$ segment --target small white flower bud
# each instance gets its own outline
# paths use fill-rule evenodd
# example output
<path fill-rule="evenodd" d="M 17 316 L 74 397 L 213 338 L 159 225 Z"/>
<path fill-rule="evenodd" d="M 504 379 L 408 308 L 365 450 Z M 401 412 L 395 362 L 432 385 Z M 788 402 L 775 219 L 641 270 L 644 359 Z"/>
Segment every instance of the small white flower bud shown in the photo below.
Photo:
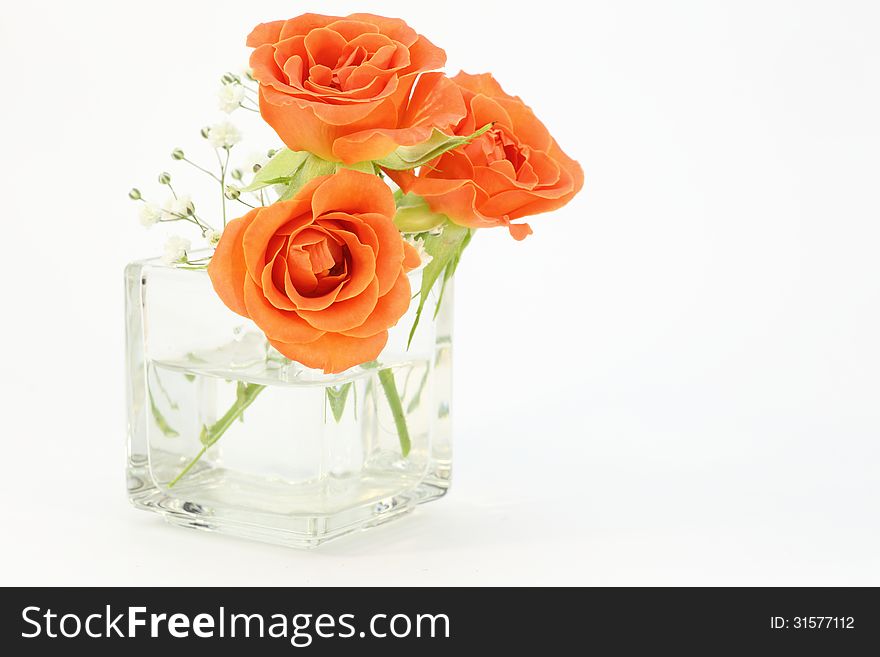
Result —
<path fill-rule="evenodd" d="M 129 193 L 129 198 L 133 200 L 141 200 L 142 196 L 141 197 L 141 192 L 136 188 L 132 188 Z"/>
<path fill-rule="evenodd" d="M 225 195 L 227 199 L 232 200 L 237 200 L 240 196 L 240 190 L 233 186 L 227 186 L 225 191 Z"/>
<path fill-rule="evenodd" d="M 184 151 L 179 148 L 177 148 L 172 151 L 171 156 L 174 160 L 183 160 L 185 157 Z"/>
<path fill-rule="evenodd" d="M 219 242 L 221 233 L 212 229 L 206 229 L 203 236 L 206 240 L 211 246 L 216 246 Z"/>
<path fill-rule="evenodd" d="M 185 262 L 187 258 L 187 253 L 191 246 L 191 242 L 184 238 L 177 236 L 172 236 L 167 241 L 165 245 L 165 251 L 162 260 L 169 265 Z"/>
<path fill-rule="evenodd" d="M 187 195 L 181 195 L 177 198 L 169 198 L 163 205 L 163 211 L 167 218 L 172 219 L 179 219 L 194 214 L 195 209 L 191 198 Z"/>
<path fill-rule="evenodd" d="M 224 84 L 219 90 L 217 96 L 219 109 L 228 114 L 238 109 L 245 96 L 245 89 L 242 85 L 235 83 L 230 84 Z"/>
<path fill-rule="evenodd" d="M 142 205 L 139 215 L 141 224 L 145 227 L 149 227 L 159 222 L 162 217 L 162 209 L 156 204 L 147 202 Z"/>
<path fill-rule="evenodd" d="M 222 148 L 229 149 L 241 140 L 242 137 L 240 131 L 232 124 L 227 121 L 224 121 L 211 126 L 208 130 L 208 139 L 215 148 Z"/>
<path fill-rule="evenodd" d="M 158 176 L 158 180 L 160 184 L 166 185 L 170 183 L 171 182 L 171 178 L 170 174 L 166 172 L 163 172 Z"/>

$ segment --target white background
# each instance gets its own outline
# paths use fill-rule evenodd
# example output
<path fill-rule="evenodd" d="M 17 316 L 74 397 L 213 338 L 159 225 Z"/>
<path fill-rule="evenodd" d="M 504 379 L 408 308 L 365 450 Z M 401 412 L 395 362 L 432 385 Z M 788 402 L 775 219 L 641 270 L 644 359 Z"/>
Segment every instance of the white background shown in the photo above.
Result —
<path fill-rule="evenodd" d="M 0 62 L 5 72 L 0 108 L 2 204 L 2 360 L 0 584 L 38 584 L 698 584 L 880 585 L 880 256 L 880 13 L 871 2 L 382 2 L 154 2 L 15 2 L 0 8 Z M 518 244 L 500 230 L 479 233 L 459 270 L 456 313 L 455 484 L 449 496 L 403 521 L 305 553 L 175 528 L 128 506 L 124 493 L 123 328 L 122 268 L 127 261 L 158 253 L 167 234 L 142 229 L 126 193 L 133 184 L 156 197 L 155 174 L 166 168 L 199 199 L 211 190 L 167 157 L 175 145 L 204 162 L 210 154 L 197 131 L 220 117 L 214 96 L 220 73 L 246 64 L 245 36 L 254 24 L 310 10 L 332 13 L 366 10 L 403 18 L 449 52 L 449 71 L 493 71 L 505 88 L 527 100 L 587 174 L 587 189 L 564 210 L 532 219 L 535 235 Z M 241 126 L 259 148 L 277 143 L 251 122 Z"/>

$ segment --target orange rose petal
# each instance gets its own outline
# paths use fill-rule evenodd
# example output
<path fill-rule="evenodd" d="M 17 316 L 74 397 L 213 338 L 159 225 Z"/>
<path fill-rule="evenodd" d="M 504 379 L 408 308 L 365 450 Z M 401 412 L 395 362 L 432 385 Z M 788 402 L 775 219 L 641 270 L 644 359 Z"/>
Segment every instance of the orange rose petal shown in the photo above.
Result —
<path fill-rule="evenodd" d="M 267 299 L 262 289 L 249 275 L 244 282 L 244 300 L 247 314 L 265 333 L 270 338 L 290 342 L 294 341 L 302 343 L 311 342 L 323 335 L 323 331 L 314 328 L 294 312 L 280 310 L 272 305 Z"/>
<path fill-rule="evenodd" d="M 423 174 L 408 182 L 405 177 L 395 175 L 396 172 L 387 171 L 388 175 L 397 182 L 399 179 L 408 184 L 406 191 L 425 196 L 435 196 L 454 192 L 464 187 L 471 186 L 475 183 L 470 179 L 464 178 L 453 178 L 449 179 L 436 177 L 433 171 L 423 169 Z M 446 170 L 444 169 L 438 169 L 438 176 L 440 171 Z M 443 158 L 438 165 L 444 162 Z"/>
<path fill-rule="evenodd" d="M 347 42 L 345 38 L 337 32 L 326 28 L 316 28 L 306 34 L 303 41 L 308 57 L 308 63 L 310 67 L 319 64 L 333 68 L 337 64 L 340 52 L 345 46 Z"/>
<path fill-rule="evenodd" d="M 364 34 L 378 34 L 379 30 L 378 26 L 367 22 L 344 18 L 327 24 L 328 29 L 332 29 L 340 34 L 350 42 Z"/>
<path fill-rule="evenodd" d="M 343 289 L 343 282 L 338 282 L 334 285 L 325 287 L 322 289 L 315 289 L 313 294 L 305 295 L 299 292 L 292 282 L 288 271 L 288 275 L 285 281 L 285 295 L 295 304 L 297 312 L 301 315 L 301 311 L 305 310 L 310 311 L 320 311 L 325 309 L 335 303 L 341 290 Z M 319 284 L 324 281 L 319 281 Z"/>
<path fill-rule="evenodd" d="M 326 140 L 325 136 L 330 130 L 316 118 L 311 108 L 301 107 L 293 97 L 267 88 L 261 84 L 259 104 L 262 117 L 277 133 L 286 146 L 293 150 L 303 150 L 311 152 L 324 159 L 332 160 L 332 137 Z"/>
<path fill-rule="evenodd" d="M 318 120 L 327 124 L 332 127 L 338 127 L 342 129 L 341 136 L 353 130 L 364 129 L 375 126 L 393 124 L 397 118 L 397 108 L 387 97 L 395 92 L 398 82 L 394 77 L 382 85 L 383 96 L 377 99 L 372 99 L 353 104 L 341 105 L 315 102 L 311 103 L 310 108 Z"/>
<path fill-rule="evenodd" d="M 354 215 L 342 212 L 332 212 L 323 214 L 316 223 L 321 226 L 334 233 L 341 231 L 345 231 L 353 233 L 361 244 L 368 246 L 375 252 L 378 250 L 379 242 L 376 234 L 369 224 L 364 222 L 363 217 L 364 215 L 360 213 Z"/>
<path fill-rule="evenodd" d="M 543 152 L 537 151 L 532 151 L 527 162 L 529 170 L 539 185 L 544 186 L 557 183 L 561 177 L 561 164 Z"/>
<path fill-rule="evenodd" d="M 311 179 L 296 192 L 292 200 L 306 201 L 308 207 L 311 208 L 311 200 L 315 190 L 328 179 L 331 178 L 331 175 L 323 175 Z"/>
<path fill-rule="evenodd" d="M 510 224 L 508 228 L 511 235 L 515 240 L 520 241 L 524 239 L 533 232 L 529 224 Z"/>
<path fill-rule="evenodd" d="M 563 196 L 556 199 L 547 199 L 535 198 L 529 204 L 524 204 L 513 210 L 508 215 L 510 219 L 516 219 L 542 213 L 556 210 L 567 204 L 576 195 L 577 191 L 573 188 Z"/>
<path fill-rule="evenodd" d="M 282 201 L 262 208 L 243 234 L 242 246 L 249 273 L 254 280 L 261 280 L 262 270 L 266 263 L 266 251 L 271 240 L 281 227 L 287 225 L 292 230 L 306 225 L 312 221 L 311 217 L 308 213 L 306 203 L 301 200 L 294 199 L 289 201 Z"/>
<path fill-rule="evenodd" d="M 433 161 L 424 168 L 424 176 L 429 179 L 447 179 L 472 180 L 475 176 L 475 164 L 467 154 L 471 150 L 460 150 L 446 153 L 438 160 Z M 481 144 L 488 138 L 481 137 L 466 148 L 473 148 L 478 150 L 482 148 Z"/>
<path fill-rule="evenodd" d="M 423 196 L 434 212 L 447 215 L 452 221 L 458 224 L 477 228 L 489 225 L 477 211 L 475 207 L 476 191 L 475 185 L 469 181 L 459 181 L 461 184 L 444 193 L 433 195 L 427 190 L 423 190 L 418 183 L 411 188 L 413 192 Z M 423 181 L 428 182 L 430 178 Z"/>
<path fill-rule="evenodd" d="M 286 82 L 286 76 L 282 69 L 277 63 L 274 57 L 275 53 L 275 46 L 267 44 L 259 47 L 251 54 L 249 61 L 254 77 L 261 83 L 261 91 L 264 85 L 273 85 L 281 91 L 294 91 Z"/>
<path fill-rule="evenodd" d="M 214 289 L 224 304 L 239 315 L 247 316 L 247 311 L 245 307 L 243 287 L 247 272 L 241 241 L 241 237 L 258 212 L 256 208 L 240 218 L 229 222 L 223 232 L 207 270 Z"/>
<path fill-rule="evenodd" d="M 531 109 L 518 100 L 496 99 L 497 103 L 502 106 L 510 118 L 510 126 L 521 142 L 536 150 L 545 151 L 551 147 L 553 139 L 546 127 L 535 115 Z"/>
<path fill-rule="evenodd" d="M 403 264 L 404 270 L 408 272 L 420 266 L 421 264 L 421 257 L 418 250 L 413 245 L 408 242 L 403 242 L 404 255 Z"/>
<path fill-rule="evenodd" d="M 348 20 L 357 21 L 372 24 L 378 27 L 379 31 L 383 34 L 393 39 L 402 43 L 406 46 L 411 46 L 420 36 L 402 20 L 397 18 L 390 18 L 367 13 L 354 13 L 347 17 Z"/>
<path fill-rule="evenodd" d="M 309 58 L 307 49 L 305 43 L 305 37 L 301 35 L 297 35 L 283 40 L 273 45 L 273 59 L 278 67 L 283 70 L 292 58 L 296 58 L 301 67 Z"/>
<path fill-rule="evenodd" d="M 375 250 L 369 246 L 364 244 L 352 233 L 340 230 L 336 234 L 345 240 L 351 259 L 349 279 L 344 284 L 337 299 L 341 302 L 350 299 L 362 293 L 368 287 L 375 276 L 377 258 Z"/>
<path fill-rule="evenodd" d="M 474 177 L 478 181 L 478 185 L 490 196 L 496 193 L 511 189 L 512 186 L 518 187 L 523 185 L 517 179 L 517 171 L 514 170 L 512 163 L 506 160 L 492 162 L 488 167 L 485 166 L 479 167 Z"/>
<path fill-rule="evenodd" d="M 362 47 L 367 53 L 376 53 L 384 47 L 391 46 L 396 47 L 397 42 L 387 35 L 379 32 L 377 26 L 373 32 L 364 31 L 356 35 L 349 39 L 345 50 L 350 53 Z M 349 58 L 347 63 L 352 63 L 353 59 Z M 366 23 L 358 23 L 362 26 Z M 402 47 L 406 50 L 406 45 Z M 357 63 L 361 63 L 359 59 Z"/>
<path fill-rule="evenodd" d="M 317 276 L 311 271 L 309 256 L 301 248 L 292 247 L 287 250 L 287 268 L 286 266 L 287 277 L 290 281 L 290 285 L 301 294 L 305 295 L 309 295 L 314 291 L 318 284 Z"/>
<path fill-rule="evenodd" d="M 413 170 L 399 171 L 387 169 L 383 169 L 384 173 L 390 178 L 406 193 L 410 192 L 410 187 L 418 180 Z"/>
<path fill-rule="evenodd" d="M 378 299 L 378 284 L 374 279 L 361 294 L 345 301 L 339 301 L 320 311 L 299 310 L 298 314 L 314 328 L 322 331 L 337 332 L 347 331 L 361 325 L 370 315 L 376 306 Z"/>
<path fill-rule="evenodd" d="M 384 99 L 394 93 L 396 84 L 393 78 L 377 75 L 370 77 L 362 86 L 357 80 L 355 84 L 343 83 L 340 78 L 341 89 L 332 89 L 322 93 L 331 106 L 363 106 L 367 104 L 372 108 Z M 375 121 L 372 116 L 368 116 L 368 125 L 373 125 Z M 348 131 L 348 126 L 342 126 L 343 131 Z M 350 113 L 351 109 L 344 110 Z"/>
<path fill-rule="evenodd" d="M 368 60 L 369 64 L 376 69 L 382 71 L 392 71 L 407 66 L 410 62 L 408 52 L 405 48 L 398 48 L 392 43 L 371 49 L 374 53 Z"/>
<path fill-rule="evenodd" d="M 529 205 L 542 208 L 537 212 L 544 212 L 559 208 L 566 203 L 575 192 L 570 176 L 566 176 L 568 183 L 546 189 L 535 189 L 531 190 L 513 189 L 501 192 L 490 197 L 479 209 L 484 215 L 498 217 L 506 215 L 515 218 L 526 215 L 516 212 L 525 206 Z"/>
<path fill-rule="evenodd" d="M 409 69 L 414 70 L 433 70 L 442 68 L 446 63 L 447 57 L 445 51 L 434 44 L 424 36 L 419 36 L 418 40 L 408 47 L 412 63 Z"/>
<path fill-rule="evenodd" d="M 308 344 L 288 343 L 270 339 L 270 343 L 281 353 L 291 359 L 313 368 L 320 369 L 329 374 L 338 373 L 360 364 L 374 360 L 379 356 L 387 341 L 387 330 L 367 338 L 356 338 L 334 333 L 326 333 L 320 338 Z"/>
<path fill-rule="evenodd" d="M 335 290 L 339 289 L 336 299 L 341 300 L 339 296 L 344 288 L 342 286 L 349 278 L 346 264 L 344 262 L 342 274 L 334 275 L 328 275 L 321 278 L 312 296 L 325 295 Z"/>
<path fill-rule="evenodd" d="M 373 311 L 366 320 L 356 327 L 341 332 L 345 335 L 353 337 L 368 337 L 396 325 L 399 319 L 406 313 L 411 301 L 411 288 L 407 276 L 401 273 L 388 293 L 379 298 Z"/>
<path fill-rule="evenodd" d="M 506 109 L 495 100 L 489 97 L 481 95 L 476 95 L 470 101 L 470 110 L 474 117 L 474 122 L 477 127 L 481 127 L 489 123 L 499 123 L 505 126 L 512 127 L 512 120 Z"/>
<path fill-rule="evenodd" d="M 497 81 L 495 81 L 491 74 L 486 73 L 482 74 L 469 74 L 461 70 L 452 80 L 461 87 L 470 91 L 475 94 L 481 94 L 493 97 L 503 96 L 507 96 Z"/>
<path fill-rule="evenodd" d="M 382 159 L 393 152 L 400 146 L 411 146 L 425 141 L 432 135 L 432 129 L 429 125 L 400 129 L 374 129 L 353 133 L 339 138 L 334 142 L 333 151 L 335 157 L 343 162 L 351 163 Z"/>
<path fill-rule="evenodd" d="M 315 312 L 324 310 L 336 302 L 339 294 L 343 287 L 343 282 L 338 282 L 333 286 L 323 291 L 316 290 L 314 295 L 309 296 L 301 294 L 293 285 L 288 283 L 289 279 L 285 283 L 285 292 L 287 296 L 296 306 L 297 313 L 302 316 L 303 311 Z"/>
<path fill-rule="evenodd" d="M 348 87 L 353 90 L 368 89 L 372 88 L 374 93 L 376 93 L 381 90 L 389 93 L 397 86 L 392 87 L 388 84 L 396 77 L 391 73 L 379 68 L 369 62 L 363 62 L 354 69 L 348 77 L 347 82 Z"/>
<path fill-rule="evenodd" d="M 262 45 L 275 43 L 279 40 L 282 29 L 286 21 L 281 20 L 258 24 L 248 36 L 246 40 L 246 46 L 255 48 Z"/>
<path fill-rule="evenodd" d="M 261 286 L 263 293 L 271 305 L 280 310 L 291 311 L 296 310 L 296 306 L 288 297 L 285 292 L 280 291 L 277 287 L 274 279 L 273 272 L 276 268 L 281 270 L 282 276 L 286 274 L 286 263 L 283 259 L 279 259 L 267 264 L 264 268 L 261 278 Z"/>
<path fill-rule="evenodd" d="M 399 273 L 399 269 L 404 256 L 403 247 L 404 243 L 398 230 L 389 216 L 377 213 L 364 213 L 359 217 L 372 228 L 378 239 L 378 249 L 375 268 L 375 274 L 379 284 L 379 295 L 382 296 L 388 292 L 394 284 Z M 387 187 L 382 183 L 383 187 Z"/>
<path fill-rule="evenodd" d="M 467 109 L 460 90 L 456 84 L 439 72 L 424 73 L 419 79 L 412 93 L 403 116 L 402 126 L 430 125 L 443 129 L 449 126 L 453 126 L 465 116 Z"/>
<path fill-rule="evenodd" d="M 361 213 L 372 212 L 393 217 L 396 211 L 393 195 L 390 189 L 378 176 L 348 169 L 342 169 L 334 175 L 327 177 L 315 191 L 312 198 L 312 211 L 316 218 L 323 214 L 333 212 Z"/>
<path fill-rule="evenodd" d="M 312 30 L 317 28 L 324 27 L 340 19 L 341 17 L 324 15 L 311 13 L 306 13 L 285 21 L 280 34 L 279 39 L 289 38 L 290 36 L 306 34 Z"/>

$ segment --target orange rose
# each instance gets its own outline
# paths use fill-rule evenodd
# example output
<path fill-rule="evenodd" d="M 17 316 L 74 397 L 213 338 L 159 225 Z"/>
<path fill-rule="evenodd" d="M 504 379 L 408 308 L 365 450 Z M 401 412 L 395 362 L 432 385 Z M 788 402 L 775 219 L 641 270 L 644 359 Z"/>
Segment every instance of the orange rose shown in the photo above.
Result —
<path fill-rule="evenodd" d="M 377 358 L 387 341 L 388 331 L 409 308 L 411 293 L 406 273 L 420 264 L 416 250 L 404 241 L 393 223 L 395 204 L 391 191 L 377 176 L 343 169 L 336 174 L 312 179 L 290 200 L 255 209 L 227 225 L 207 270 L 217 293 L 229 309 L 254 321 L 280 353 L 309 367 L 335 373 Z"/>
<path fill-rule="evenodd" d="M 389 175 L 406 191 L 422 196 L 434 212 L 445 214 L 455 223 L 474 228 L 506 225 L 514 239 L 522 240 L 532 232 L 528 224 L 511 224 L 512 220 L 557 209 L 566 204 L 583 187 L 584 179 L 581 167 L 561 150 L 544 126 L 520 98 L 507 95 L 490 74 L 472 75 L 461 72 L 453 80 L 462 90 L 468 113 L 455 129 L 457 135 L 469 135 L 487 124 L 494 123 L 491 129 L 465 146 L 446 153 L 420 169 L 418 176 L 411 171 L 388 171 Z"/>
<path fill-rule="evenodd" d="M 404 21 L 367 14 L 355 14 L 345 17 L 305 14 L 296 18 L 258 25 L 249 36 L 246 44 L 255 48 L 249 61 L 254 76 L 260 84 L 260 109 L 262 115 L 291 150 L 308 151 L 326 160 L 350 163 L 383 158 L 400 146 L 410 146 L 428 140 L 434 127 L 446 131 L 466 114 L 457 86 L 439 72 L 421 76 L 415 91 L 414 86 L 419 75 L 445 65 L 445 52 L 411 29 Z"/>

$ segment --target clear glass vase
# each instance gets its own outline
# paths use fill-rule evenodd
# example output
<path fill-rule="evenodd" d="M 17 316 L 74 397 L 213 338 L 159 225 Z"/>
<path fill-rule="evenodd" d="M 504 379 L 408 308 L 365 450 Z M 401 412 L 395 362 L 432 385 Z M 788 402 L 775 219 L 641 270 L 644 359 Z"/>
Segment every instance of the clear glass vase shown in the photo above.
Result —
<path fill-rule="evenodd" d="M 438 313 L 439 284 L 430 293 L 411 343 L 407 348 L 418 299 L 390 333 L 388 343 L 376 361 L 331 376 L 290 361 L 272 348 L 256 325 L 227 309 L 213 291 L 207 272 L 166 265 L 157 259 L 131 263 L 126 270 L 127 389 L 128 417 L 128 492 L 135 507 L 160 513 L 171 523 L 297 547 L 310 547 L 352 531 L 377 525 L 410 511 L 418 504 L 443 496 L 449 486 L 451 471 L 451 428 L 450 424 L 452 307 L 451 281 L 446 287 Z M 419 290 L 421 272 L 410 273 L 412 291 Z"/>

